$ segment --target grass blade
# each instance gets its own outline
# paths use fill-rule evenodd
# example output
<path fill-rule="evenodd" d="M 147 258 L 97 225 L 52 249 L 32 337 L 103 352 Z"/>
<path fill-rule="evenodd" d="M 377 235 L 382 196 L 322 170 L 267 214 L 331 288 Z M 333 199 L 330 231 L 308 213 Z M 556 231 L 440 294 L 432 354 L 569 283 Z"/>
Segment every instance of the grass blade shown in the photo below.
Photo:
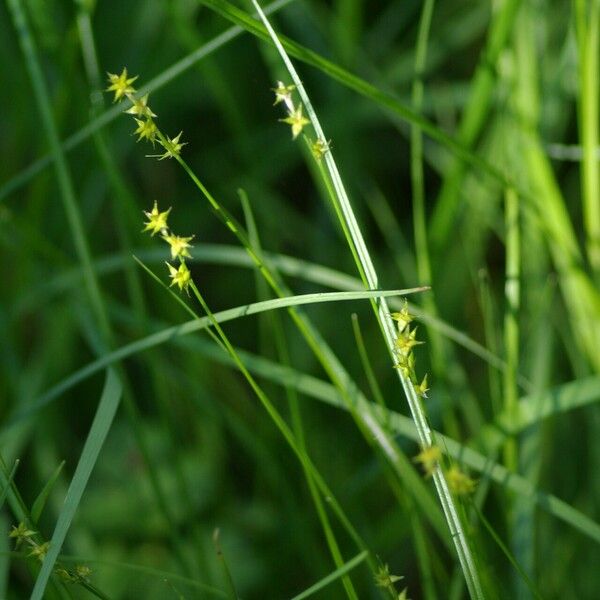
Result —
<path fill-rule="evenodd" d="M 341 210 L 340 222 L 342 227 L 349 235 L 348 242 L 366 287 L 375 289 L 378 285 L 378 277 L 371 258 L 331 151 L 326 151 L 324 158 L 330 180 L 336 193 L 332 197 L 332 204 Z M 469 543 L 442 471 L 438 464 L 433 474 L 433 478 L 467 584 L 470 593 L 473 598 L 483 598 L 484 596 L 475 562 L 472 555 Z M 304 86 L 290 59 L 257 0 L 251 1 L 257 11 L 293 81 L 318 139 L 326 142 L 327 138 L 324 132 Z M 416 392 L 413 384 L 401 369 L 397 370 L 418 434 L 421 447 L 426 448 L 433 444 L 433 440 L 427 419 Z M 385 299 L 381 298 L 373 306 L 393 363 L 397 365 L 397 358 L 394 351 L 396 336 L 396 328 Z"/>
<path fill-rule="evenodd" d="M 32 505 L 31 514 L 31 518 L 34 525 L 38 524 L 41 515 L 51 492 L 64 466 L 65 461 L 62 461 L 52 475 Z"/>
<path fill-rule="evenodd" d="M 315 594 L 346 574 L 364 561 L 368 555 L 368 551 L 362 552 L 328 575 L 302 592 L 294 596 L 291 600 L 303 600 Z"/>
<path fill-rule="evenodd" d="M 31 596 L 31 600 L 42 600 L 49 579 L 88 482 L 90 476 L 109 431 L 121 398 L 122 390 L 119 380 L 112 369 L 108 369 L 103 390 L 94 419 L 65 499 L 63 507 L 59 515 L 50 543 L 50 548 L 43 562 Z"/>

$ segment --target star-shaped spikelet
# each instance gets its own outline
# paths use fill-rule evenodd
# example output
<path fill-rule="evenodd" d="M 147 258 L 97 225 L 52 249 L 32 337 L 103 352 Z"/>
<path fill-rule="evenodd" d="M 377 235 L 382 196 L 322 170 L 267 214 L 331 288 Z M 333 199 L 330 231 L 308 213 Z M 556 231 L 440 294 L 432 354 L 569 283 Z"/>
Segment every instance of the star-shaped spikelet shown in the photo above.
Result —
<path fill-rule="evenodd" d="M 114 100 L 115 102 L 120 100 L 127 95 L 134 94 L 136 90 L 131 84 L 137 79 L 137 76 L 129 78 L 126 67 L 124 68 L 120 75 L 108 73 L 108 80 L 110 84 L 106 91 L 112 91 L 115 95 Z"/>
<path fill-rule="evenodd" d="M 187 289 L 191 282 L 191 274 L 184 261 L 179 266 L 179 268 L 176 268 L 169 263 L 166 263 L 169 269 L 171 280 L 172 278 L 171 286 L 176 285 L 178 286 L 180 290 L 187 290 Z"/>
<path fill-rule="evenodd" d="M 152 236 L 167 229 L 167 219 L 171 209 L 161 212 L 159 211 L 156 200 L 151 211 L 143 211 L 148 220 L 145 224 L 143 231 L 150 231 Z"/>
<path fill-rule="evenodd" d="M 279 120 L 290 125 L 292 130 L 293 139 L 296 139 L 303 130 L 304 126 L 310 123 L 309 119 L 303 116 L 302 111 L 302 106 L 300 103 L 297 108 L 290 112 L 289 116 L 283 119 Z"/>

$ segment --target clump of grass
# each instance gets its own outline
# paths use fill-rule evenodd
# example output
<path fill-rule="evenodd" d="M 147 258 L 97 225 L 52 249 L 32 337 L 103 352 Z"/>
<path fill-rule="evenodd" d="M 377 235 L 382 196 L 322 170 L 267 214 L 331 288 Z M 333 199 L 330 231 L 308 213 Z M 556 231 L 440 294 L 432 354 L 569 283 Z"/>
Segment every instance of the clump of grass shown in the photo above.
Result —
<path fill-rule="evenodd" d="M 598 5 L 581 1 L 551 11 L 509 0 L 494 8 L 430 0 L 420 4 L 275 0 L 270 6 L 214 0 L 130 4 L 79 2 L 69 5 L 8 0 L 6 17 L 0 12 L 0 45 L 7 66 L 0 111 L 5 116 L 0 167 L 0 241 L 4 254 L 0 291 L 0 598 L 146 598 L 381 597 L 595 597 L 600 527 L 593 517 L 600 491 L 597 472 L 600 327 L 598 284 Z M 148 79 L 121 70 L 108 76 L 113 105 L 103 102 L 103 70 L 124 63 Z"/>

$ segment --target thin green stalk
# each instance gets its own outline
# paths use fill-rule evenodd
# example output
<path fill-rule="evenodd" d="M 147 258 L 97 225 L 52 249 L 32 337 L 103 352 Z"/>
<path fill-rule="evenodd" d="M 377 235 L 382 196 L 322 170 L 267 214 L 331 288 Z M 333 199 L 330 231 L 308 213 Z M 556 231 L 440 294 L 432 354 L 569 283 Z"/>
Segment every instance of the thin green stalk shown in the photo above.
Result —
<path fill-rule="evenodd" d="M 302 464 L 303 469 L 310 472 L 311 478 L 319 488 L 320 492 L 327 498 L 334 512 L 353 540 L 361 551 L 367 550 L 364 543 L 344 513 L 342 509 L 304 449 L 298 444 L 297 439 L 271 401 L 258 384 L 245 365 L 206 303 L 202 295 L 192 279 L 190 286 L 197 300 L 208 317 L 220 340 L 233 360 L 236 366 L 246 379 L 261 403 L 279 430 Z M 344 578 L 344 586 L 349 598 L 357 599 L 356 593 L 349 578 Z M 328 539 L 329 544 L 335 539 Z"/>
<path fill-rule="evenodd" d="M 578 40 L 580 93 L 578 94 L 579 132 L 583 153 L 583 159 L 581 165 L 581 181 L 584 224 L 588 259 L 596 277 L 600 278 L 600 168 L 597 155 L 599 139 L 600 82 L 599 78 L 600 60 L 600 0 L 575 0 L 576 26 Z"/>
<path fill-rule="evenodd" d="M 505 357 L 507 368 L 504 372 L 503 390 L 504 400 L 504 412 L 513 419 L 518 406 L 518 395 L 517 376 L 519 361 L 519 328 L 518 317 L 520 301 L 520 248 L 519 199 L 514 189 L 508 189 L 505 193 L 506 258 L 504 333 Z M 507 440 L 504 450 L 504 461 L 508 469 L 516 472 L 518 464 L 517 440 L 513 437 Z"/>
<path fill-rule="evenodd" d="M 474 599 L 484 597 L 476 565 L 470 549 L 468 540 L 441 468 L 437 466 L 433 478 L 450 530 L 465 577 L 470 594 Z M 378 289 L 378 278 L 335 162 L 331 150 L 325 153 L 324 159 L 342 211 L 345 223 L 352 237 L 353 245 L 359 258 L 358 269 L 364 272 L 366 286 L 371 289 Z M 327 140 L 320 123 L 300 78 L 266 16 L 256 0 L 251 0 L 278 51 L 297 89 L 312 125 L 319 140 Z M 426 448 L 433 444 L 433 438 L 427 420 L 412 382 L 404 374 L 401 369 L 397 369 L 417 430 L 421 447 Z M 381 299 L 376 302 L 376 314 L 391 356 L 395 364 L 397 360 L 394 353 L 396 334 L 396 329 L 385 300 Z"/>
<path fill-rule="evenodd" d="M 337 569 L 341 569 L 344 563 L 335 534 L 332 528 L 319 491 L 309 470 L 303 467 L 303 471 L 307 482 L 308 488 L 332 557 Z M 292 424 L 292 429 L 302 452 L 307 453 L 306 442 L 297 391 L 292 386 L 285 386 Z M 290 366 L 291 362 L 283 328 L 278 313 L 272 311 L 267 314 L 271 317 L 271 326 L 274 335 L 276 349 L 280 362 L 286 366 Z M 244 192 L 241 196 L 250 240 L 257 251 L 261 252 L 260 241 L 248 199 Z M 356 594 L 350 579 L 345 574 L 342 578 L 342 582 L 348 597 L 355 598 Z M 257 273 L 257 286 L 266 284 Z"/>

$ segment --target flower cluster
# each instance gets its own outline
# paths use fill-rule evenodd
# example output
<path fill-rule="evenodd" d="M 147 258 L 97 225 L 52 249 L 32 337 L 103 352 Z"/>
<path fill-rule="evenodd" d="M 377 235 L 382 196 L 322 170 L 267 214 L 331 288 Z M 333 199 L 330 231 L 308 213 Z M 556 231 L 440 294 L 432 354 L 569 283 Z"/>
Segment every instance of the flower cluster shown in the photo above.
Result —
<path fill-rule="evenodd" d="M 154 145 L 158 142 L 164 149 L 163 154 L 149 155 L 160 160 L 178 157 L 185 143 L 180 141 L 182 132 L 172 138 L 163 134 L 158 127 L 155 121 L 157 116 L 148 105 L 148 94 L 140 97 L 136 97 L 137 90 L 132 85 L 138 77 L 129 77 L 125 67 L 120 75 L 107 73 L 109 85 L 106 91 L 114 93 L 114 103 L 127 98 L 131 103 L 131 107 L 124 112 L 132 115 L 137 126 L 133 134 L 138 136 L 137 141 L 146 140 Z"/>
<path fill-rule="evenodd" d="M 401 369 L 406 378 L 411 381 L 418 396 L 423 398 L 427 398 L 428 386 L 427 373 L 419 384 L 415 371 L 415 358 L 412 351 L 414 347 L 423 343 L 416 339 L 417 328 L 411 329 L 410 324 L 415 318 L 408 312 L 408 305 L 405 299 L 404 307 L 398 312 L 391 313 L 392 318 L 397 324 L 397 336 L 395 342 L 395 348 L 397 360 L 395 368 Z"/>
<path fill-rule="evenodd" d="M 455 463 L 443 471 L 450 491 L 457 496 L 468 496 L 475 490 L 476 482 L 464 472 Z M 420 453 L 413 458 L 414 462 L 419 463 L 422 467 L 426 477 L 431 477 L 440 463 L 442 458 L 442 453 L 440 448 L 435 445 L 431 445 L 422 449 Z"/>
<path fill-rule="evenodd" d="M 15 540 L 15 549 L 19 549 L 23 545 L 29 546 L 28 556 L 43 562 L 48 552 L 50 546 L 50 542 L 38 542 L 35 537 L 39 537 L 37 532 L 31 529 L 22 521 L 18 526 L 13 526 L 12 529 L 8 534 L 10 538 Z M 71 569 L 66 568 L 57 563 L 54 573 L 64 580 L 71 583 L 87 583 L 92 570 L 84 565 L 78 565 Z"/>
<path fill-rule="evenodd" d="M 159 232 L 162 239 L 169 244 L 172 261 L 173 260 L 179 259 L 179 264 L 177 267 L 168 262 L 166 263 L 172 280 L 171 286 L 177 285 L 180 290 L 185 290 L 189 293 L 188 288 L 191 282 L 191 274 L 185 262 L 185 258 L 192 258 L 188 249 L 193 246 L 189 243 L 194 236 L 186 237 L 177 236 L 169 229 L 167 221 L 171 208 L 165 211 L 160 211 L 155 200 L 153 207 L 150 211 L 143 211 L 147 219 L 143 231 L 149 231 L 152 236 Z"/>
<path fill-rule="evenodd" d="M 412 384 L 416 393 L 419 398 L 427 398 L 428 386 L 428 377 L 426 373 L 420 383 L 416 377 L 415 366 L 414 347 L 423 343 L 416 338 L 417 328 L 411 329 L 411 324 L 415 317 L 408 311 L 408 304 L 406 300 L 401 310 L 390 315 L 397 325 L 397 336 L 395 342 L 395 349 L 397 361 L 395 365 Z M 452 493 L 458 496 L 466 496 L 473 492 L 476 484 L 469 476 L 461 471 L 457 465 L 452 465 L 449 469 L 444 471 L 448 485 Z M 431 477 L 441 462 L 442 453 L 439 447 L 435 445 L 422 448 L 420 453 L 415 456 L 413 460 L 421 465 L 426 477 Z"/>
<path fill-rule="evenodd" d="M 292 133 L 292 138 L 295 140 L 303 130 L 305 126 L 310 124 L 310 120 L 303 115 L 303 107 L 301 103 L 295 106 L 292 97 L 293 90 L 295 89 L 295 85 L 286 85 L 281 80 L 273 90 L 275 97 L 274 105 L 282 103 L 285 107 L 288 116 L 279 121 L 290 125 Z M 313 140 L 307 139 L 312 153 L 316 160 L 320 160 L 330 149 L 330 142 L 320 138 Z"/>

